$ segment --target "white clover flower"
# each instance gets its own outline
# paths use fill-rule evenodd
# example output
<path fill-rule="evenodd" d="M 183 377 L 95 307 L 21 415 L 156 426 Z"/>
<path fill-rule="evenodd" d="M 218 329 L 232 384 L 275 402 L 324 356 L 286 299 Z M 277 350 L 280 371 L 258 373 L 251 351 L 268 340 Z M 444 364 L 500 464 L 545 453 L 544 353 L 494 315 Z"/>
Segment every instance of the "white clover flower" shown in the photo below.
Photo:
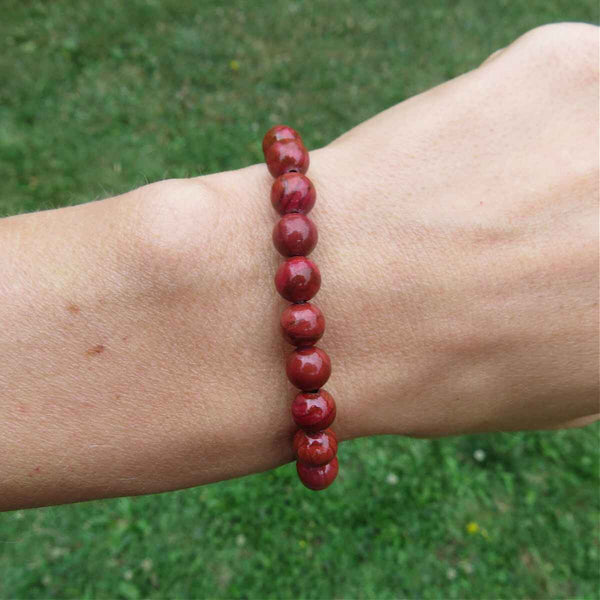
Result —
<path fill-rule="evenodd" d="M 395 485 L 398 483 L 399 479 L 397 475 L 393 473 L 389 473 L 386 478 L 386 482 L 391 485 Z"/>
<path fill-rule="evenodd" d="M 486 457 L 486 452 L 482 449 L 478 449 L 474 451 L 473 455 L 474 459 L 480 462 L 484 461 Z"/>

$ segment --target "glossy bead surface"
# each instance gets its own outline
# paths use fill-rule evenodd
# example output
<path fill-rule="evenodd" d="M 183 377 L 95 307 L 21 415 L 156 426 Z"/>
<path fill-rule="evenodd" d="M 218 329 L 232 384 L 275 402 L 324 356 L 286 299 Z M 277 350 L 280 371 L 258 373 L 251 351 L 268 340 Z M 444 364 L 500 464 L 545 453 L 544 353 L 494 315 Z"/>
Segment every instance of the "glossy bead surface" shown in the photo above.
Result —
<path fill-rule="evenodd" d="M 317 491 L 325 489 L 334 481 L 337 476 L 339 467 L 337 457 L 330 462 L 322 466 L 309 466 L 299 461 L 296 463 L 298 475 L 303 484 L 310 489 Z"/>
<path fill-rule="evenodd" d="M 296 424 L 301 428 L 307 431 L 317 431 L 328 428 L 334 421 L 336 414 L 336 406 L 333 398 L 325 389 L 321 389 L 316 392 L 302 392 L 296 395 L 292 403 L 291 408 L 292 416 Z"/>
<path fill-rule="evenodd" d="M 284 339 L 295 346 L 310 346 L 315 344 L 323 335 L 325 328 L 325 319 L 319 308 L 312 304 L 308 303 L 292 304 L 283 311 L 280 321 L 281 329 Z"/>
<path fill-rule="evenodd" d="M 322 466 L 333 460 L 337 453 L 338 444 L 335 434 L 331 429 L 315 432 L 306 432 L 301 429 L 296 432 L 293 442 L 293 447 L 297 460 L 307 465 L 314 466 Z"/>
<path fill-rule="evenodd" d="M 297 139 L 301 140 L 301 136 L 291 127 L 284 125 L 276 125 L 268 130 L 263 139 L 262 145 L 263 153 L 266 154 L 267 150 L 274 142 L 289 139 Z"/>
<path fill-rule="evenodd" d="M 291 172 L 283 174 L 276 179 L 271 188 L 271 202 L 275 210 L 282 215 L 289 213 L 299 213 L 308 214 L 314 206 L 316 199 L 316 192 L 313 184 L 308 178 L 300 173 Z"/>
<path fill-rule="evenodd" d="M 286 371 L 289 381 L 298 388 L 304 391 L 312 391 L 321 388 L 329 378 L 331 373 L 331 362 L 329 357 L 324 351 L 317 347 L 312 346 L 307 348 L 300 348 L 291 353 L 288 357 L 286 363 Z"/>
<path fill-rule="evenodd" d="M 270 145 L 265 154 L 265 160 L 268 168 L 273 177 L 278 177 L 281 175 L 292 171 L 304 174 L 308 169 L 310 160 L 308 152 L 300 139 L 288 139 L 286 140 L 276 141 Z"/>
<path fill-rule="evenodd" d="M 288 257 L 295 256 L 305 256 L 309 255 L 316 245 L 318 240 L 317 228 L 311 220 L 304 215 L 296 213 L 291 213 L 285 215 L 275 224 L 272 235 L 273 242 L 277 250 L 283 255 Z"/>
<path fill-rule="evenodd" d="M 307 258 L 297 256 L 288 259 L 279 266 L 274 279 L 277 291 L 287 300 L 291 302 L 304 302 L 309 300 L 317 294 L 321 284 L 321 276 L 318 268 L 314 262 Z"/>

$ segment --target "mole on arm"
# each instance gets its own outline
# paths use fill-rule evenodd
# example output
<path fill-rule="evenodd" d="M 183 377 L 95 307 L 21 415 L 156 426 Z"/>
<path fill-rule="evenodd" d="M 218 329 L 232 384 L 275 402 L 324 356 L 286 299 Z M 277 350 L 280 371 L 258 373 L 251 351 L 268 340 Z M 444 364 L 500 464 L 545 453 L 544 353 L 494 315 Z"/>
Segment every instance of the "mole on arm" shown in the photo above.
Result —
<path fill-rule="evenodd" d="M 81 310 L 79 306 L 73 303 L 71 303 L 67 306 L 67 310 L 71 313 L 73 314 L 77 314 L 81 312 Z"/>
<path fill-rule="evenodd" d="M 99 344 L 94 346 L 86 351 L 86 355 L 90 356 L 94 356 L 100 354 L 105 351 L 105 346 L 101 344 Z"/>

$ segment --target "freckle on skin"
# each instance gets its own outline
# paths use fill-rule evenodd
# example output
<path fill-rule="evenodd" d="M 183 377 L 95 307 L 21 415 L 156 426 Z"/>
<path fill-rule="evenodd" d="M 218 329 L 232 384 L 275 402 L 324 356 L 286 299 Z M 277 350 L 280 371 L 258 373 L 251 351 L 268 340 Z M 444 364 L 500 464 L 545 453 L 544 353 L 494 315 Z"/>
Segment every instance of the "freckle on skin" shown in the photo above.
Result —
<path fill-rule="evenodd" d="M 86 355 L 91 356 L 97 355 L 103 352 L 104 352 L 105 348 L 103 344 L 99 344 L 91 348 L 86 351 Z"/>
<path fill-rule="evenodd" d="M 67 310 L 73 314 L 77 314 L 81 311 L 80 307 L 75 304 L 72 303 L 67 306 Z"/>

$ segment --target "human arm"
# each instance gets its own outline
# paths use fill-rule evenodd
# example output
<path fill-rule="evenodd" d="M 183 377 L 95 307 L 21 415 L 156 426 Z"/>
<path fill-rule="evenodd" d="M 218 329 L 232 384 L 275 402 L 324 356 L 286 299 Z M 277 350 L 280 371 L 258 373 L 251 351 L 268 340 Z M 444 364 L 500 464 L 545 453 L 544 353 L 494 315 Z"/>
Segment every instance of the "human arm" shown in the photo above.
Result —
<path fill-rule="evenodd" d="M 309 175 L 319 194 L 312 216 L 321 234 L 313 256 L 323 274 L 323 287 L 314 302 L 324 311 L 328 327 L 320 345 L 331 355 L 334 371 L 327 388 L 339 404 L 335 430 L 341 439 L 388 433 L 431 437 L 481 431 L 550 428 L 589 422 L 598 411 L 597 336 L 598 251 L 597 28 L 574 25 L 534 30 L 484 66 L 382 113 L 312 155 Z M 278 317 L 285 304 L 274 292 L 272 277 L 279 261 L 269 239 L 274 217 L 268 199 L 271 178 L 263 165 L 194 179 L 158 182 L 118 197 L 75 207 L 0 220 L 0 510 L 175 489 L 266 470 L 291 459 L 289 405 L 293 392 L 284 375 L 283 360 L 289 348 L 278 333 Z"/>

